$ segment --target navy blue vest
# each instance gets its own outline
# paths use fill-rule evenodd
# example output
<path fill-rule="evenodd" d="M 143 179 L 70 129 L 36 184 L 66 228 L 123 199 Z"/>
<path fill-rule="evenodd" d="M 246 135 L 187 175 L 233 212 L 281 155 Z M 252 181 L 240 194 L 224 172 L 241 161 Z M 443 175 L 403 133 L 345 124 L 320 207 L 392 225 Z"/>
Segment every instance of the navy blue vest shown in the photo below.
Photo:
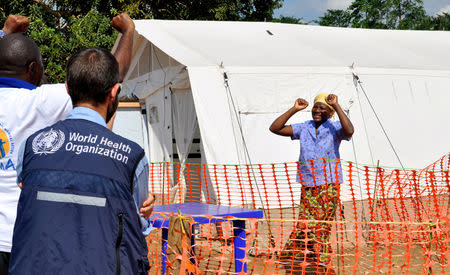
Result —
<path fill-rule="evenodd" d="M 23 186 L 19 201 L 17 218 L 15 224 L 10 269 L 10 274 L 146 274 L 148 266 L 146 241 L 141 231 L 139 219 L 132 195 L 134 173 L 137 165 L 145 153 L 139 145 L 113 133 L 106 128 L 93 122 L 79 119 L 69 119 L 39 131 L 28 138 L 25 150 L 22 177 Z"/>

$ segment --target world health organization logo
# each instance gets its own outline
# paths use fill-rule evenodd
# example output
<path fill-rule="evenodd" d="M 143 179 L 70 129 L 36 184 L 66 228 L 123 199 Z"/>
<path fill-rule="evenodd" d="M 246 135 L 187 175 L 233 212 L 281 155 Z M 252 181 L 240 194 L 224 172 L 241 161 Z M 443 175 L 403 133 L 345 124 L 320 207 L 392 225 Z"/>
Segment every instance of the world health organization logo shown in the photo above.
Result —
<path fill-rule="evenodd" d="M 58 150 L 62 145 L 64 143 L 65 137 L 64 133 L 60 130 L 55 130 L 51 129 L 48 131 L 42 132 L 37 135 L 33 140 L 32 144 L 32 148 L 35 154 L 40 154 L 38 155 L 46 154 L 44 155 L 51 154 L 52 154 Z"/>

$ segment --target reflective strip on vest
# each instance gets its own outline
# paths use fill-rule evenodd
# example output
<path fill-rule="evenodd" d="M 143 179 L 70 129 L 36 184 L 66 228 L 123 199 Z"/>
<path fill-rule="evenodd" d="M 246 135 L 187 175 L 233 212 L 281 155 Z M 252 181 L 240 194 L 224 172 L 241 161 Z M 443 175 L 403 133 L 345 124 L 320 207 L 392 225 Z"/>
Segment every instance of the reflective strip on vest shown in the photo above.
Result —
<path fill-rule="evenodd" d="M 105 207 L 106 203 L 106 198 L 90 196 L 76 195 L 75 194 L 59 193 L 39 191 L 37 193 L 37 200 L 49 201 L 56 202 L 73 203 L 77 204 L 95 206 L 101 207 Z"/>

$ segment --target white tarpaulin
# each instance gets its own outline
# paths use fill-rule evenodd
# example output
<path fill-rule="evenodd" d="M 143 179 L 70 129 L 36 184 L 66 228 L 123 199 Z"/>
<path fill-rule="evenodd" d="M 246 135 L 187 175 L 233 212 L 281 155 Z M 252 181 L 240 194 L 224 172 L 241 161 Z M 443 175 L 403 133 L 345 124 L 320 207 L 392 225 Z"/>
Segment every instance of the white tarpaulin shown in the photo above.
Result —
<path fill-rule="evenodd" d="M 273 120 L 293 105 L 296 98 L 304 98 L 310 102 L 318 92 L 330 92 L 338 95 L 340 104 L 349 115 L 356 129 L 352 142 L 343 142 L 341 146 L 341 158 L 366 164 L 375 164 L 379 160 L 381 165 L 410 168 L 423 168 L 450 150 L 450 127 L 446 127 L 450 112 L 449 103 L 450 71 L 450 37 L 449 32 L 377 30 L 338 28 L 258 22 L 225 22 L 136 20 L 136 41 L 148 40 L 147 46 L 134 50 L 134 67 L 129 75 L 129 82 L 144 83 L 137 94 L 152 106 L 156 104 L 169 108 L 164 92 L 152 93 L 163 87 L 166 94 L 170 87 L 178 85 L 176 79 L 186 79 L 186 69 L 195 107 L 204 153 L 203 158 L 207 163 L 226 164 L 292 162 L 298 159 L 299 143 L 270 133 L 268 129 Z M 288 123 L 295 123 L 310 119 L 311 104 L 308 108 L 292 117 Z M 165 146 L 161 140 L 149 147 Z M 176 74 L 175 68 L 184 70 L 182 74 Z M 359 76 L 359 83 L 354 76 Z"/>
<path fill-rule="evenodd" d="M 117 134 L 126 138 L 132 140 L 141 146 L 147 153 L 148 141 L 147 134 L 146 127 L 147 129 L 146 123 L 141 112 L 141 107 L 137 104 L 129 104 L 130 106 L 126 104 L 120 103 L 114 121 L 113 127 L 113 131 Z M 126 107 L 122 106 L 125 105 Z"/>

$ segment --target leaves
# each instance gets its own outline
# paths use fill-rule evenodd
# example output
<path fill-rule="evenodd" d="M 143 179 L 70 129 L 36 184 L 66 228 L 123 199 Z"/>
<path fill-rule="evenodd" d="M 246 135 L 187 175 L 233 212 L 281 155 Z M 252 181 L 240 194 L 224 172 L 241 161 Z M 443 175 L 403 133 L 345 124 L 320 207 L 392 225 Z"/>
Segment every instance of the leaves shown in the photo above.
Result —
<path fill-rule="evenodd" d="M 431 16 L 426 15 L 422 0 L 354 0 L 350 6 L 345 10 L 327 10 L 325 14 L 316 21 L 319 25 L 330 26 L 364 28 L 379 29 L 400 29 L 423 30 L 449 30 L 450 22 L 450 16 L 447 14 Z"/>
<path fill-rule="evenodd" d="M 252 21 L 271 21 L 274 9 L 281 7 L 282 1 L 284 0 L 241 0 L 239 1 L 233 0 L 154 0 L 144 1 L 148 6 L 153 18 L 158 19 L 196 20 L 220 20 L 235 21 L 239 20 Z"/>
<path fill-rule="evenodd" d="M 351 26 L 358 28 L 364 28 L 381 29 L 386 28 L 384 23 L 383 17 L 386 13 L 388 9 L 388 1 L 380 0 L 356 0 L 349 6 L 348 10 L 351 15 Z"/>
<path fill-rule="evenodd" d="M 327 10 L 325 14 L 316 21 L 319 25 L 326 26 L 344 27 L 348 27 L 350 25 L 351 19 L 352 18 L 350 12 L 349 12 L 345 10 L 334 9 L 330 10 Z"/>
<path fill-rule="evenodd" d="M 308 24 L 304 22 L 303 23 L 302 18 L 291 17 L 287 16 L 282 16 L 281 14 L 280 18 L 273 19 L 272 21 L 275 22 L 291 24 Z"/>
<path fill-rule="evenodd" d="M 272 20 L 273 10 L 281 6 L 282 0 L 135 0 L 89 0 L 83 1 L 61 0 L 0 0 L 0 24 L 3 24 L 9 14 L 20 14 L 30 18 L 31 23 L 27 34 L 36 41 L 41 50 L 46 74 L 50 83 L 64 82 L 65 76 L 65 64 L 70 56 L 85 47 L 97 46 L 111 49 L 117 36 L 117 32 L 112 30 L 109 25 L 110 19 L 121 12 L 127 12 L 133 19 L 147 19 L 151 18 L 164 19 L 199 20 L 242 20 L 257 21 Z"/>

